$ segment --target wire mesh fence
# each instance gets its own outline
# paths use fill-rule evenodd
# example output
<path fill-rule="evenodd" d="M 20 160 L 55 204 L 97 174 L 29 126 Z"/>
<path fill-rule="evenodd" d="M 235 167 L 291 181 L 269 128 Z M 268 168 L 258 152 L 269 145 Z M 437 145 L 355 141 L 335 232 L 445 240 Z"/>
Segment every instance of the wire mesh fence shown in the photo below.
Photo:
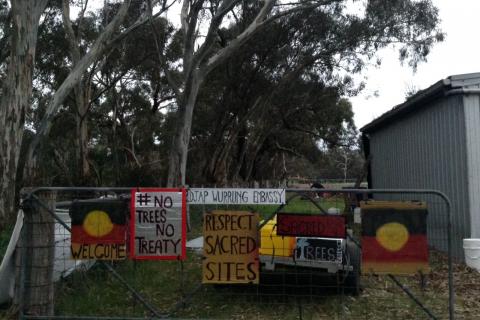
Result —
<path fill-rule="evenodd" d="M 285 205 L 208 205 L 200 204 L 188 206 L 187 254 L 185 260 L 159 261 L 131 260 L 128 251 L 124 259 L 115 261 L 81 260 L 72 258 L 72 203 L 88 200 L 119 200 L 127 204 L 124 214 L 127 224 L 131 224 L 129 206 L 131 190 L 120 188 L 47 188 L 24 193 L 29 202 L 24 202 L 25 223 L 23 238 L 18 247 L 20 253 L 17 263 L 17 299 L 23 319 L 40 319 L 44 313 L 64 319 L 87 318 L 167 318 L 285 319 L 453 319 L 453 312 L 448 308 L 453 304 L 452 285 L 453 274 L 449 275 L 449 263 L 453 261 L 446 251 L 448 247 L 448 203 L 435 193 L 389 192 L 398 200 L 410 201 L 415 200 L 426 201 L 429 209 L 427 228 L 430 272 L 399 276 L 381 275 L 366 272 L 361 268 L 362 225 L 358 218 L 360 201 L 373 197 L 384 197 L 369 190 L 287 190 Z M 259 283 L 205 283 L 205 243 L 217 251 L 247 251 L 248 243 L 209 243 L 200 237 L 205 235 L 205 216 L 213 212 L 231 214 L 241 211 L 257 213 Z M 304 217 L 317 216 L 342 217 L 346 223 L 345 234 L 323 238 L 310 235 L 290 236 L 279 234 L 278 218 L 296 214 Z M 218 266 L 234 277 L 248 277 L 249 268 L 243 265 L 231 263 Z M 469 319 L 474 310 L 461 307 L 473 302 L 457 295 L 457 318 Z M 46 304 L 54 310 L 35 309 L 28 305 L 33 300 Z M 456 271 L 469 270 L 460 263 L 452 264 Z M 53 260 L 50 273 L 39 274 Z M 127 242 L 132 229 L 127 225 Z M 38 295 L 44 299 L 34 300 Z"/>

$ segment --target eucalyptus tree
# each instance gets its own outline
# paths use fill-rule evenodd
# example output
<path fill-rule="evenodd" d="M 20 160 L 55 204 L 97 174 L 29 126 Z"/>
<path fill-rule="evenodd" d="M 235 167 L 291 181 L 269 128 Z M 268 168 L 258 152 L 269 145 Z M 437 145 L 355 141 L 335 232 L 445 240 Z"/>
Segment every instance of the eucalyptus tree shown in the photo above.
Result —
<path fill-rule="evenodd" d="M 44 0 L 32 1 L 20 0 L 11 2 L 12 6 L 9 10 L 11 29 L 11 36 L 7 40 L 10 54 L 5 77 L 2 82 L 2 88 L 0 108 L 0 174 L 1 178 L 0 191 L 0 218 L 2 222 L 5 217 L 13 215 L 17 172 L 19 155 L 22 142 L 26 114 L 29 110 L 32 88 L 32 77 L 35 60 L 35 51 L 37 39 L 37 34 L 40 18 L 47 7 L 48 1 Z M 153 15 L 150 10 L 137 11 L 138 15 L 132 24 L 125 26 L 121 25 L 129 12 L 130 0 L 126 0 L 118 5 L 118 9 L 92 43 L 78 60 L 72 64 L 71 70 L 52 95 L 45 109 L 43 118 L 32 140 L 27 157 L 29 176 L 33 175 L 36 151 L 41 141 L 48 135 L 53 119 L 65 100 L 80 81 L 85 73 L 114 45 L 120 41 L 131 32 L 165 12 L 173 2 L 159 1 L 159 10 Z"/>
<path fill-rule="evenodd" d="M 170 153 L 168 179 L 168 185 L 184 185 L 187 162 L 188 150 L 190 139 L 193 113 L 200 88 L 204 82 L 207 75 L 229 57 L 233 55 L 236 51 L 269 21 L 269 16 L 275 5 L 276 0 L 266 0 L 261 3 L 252 4 L 259 9 L 254 19 L 233 39 L 220 49 L 216 44 L 219 29 L 225 21 L 228 14 L 238 10 L 244 2 L 239 0 L 183 0 L 181 14 L 181 32 L 183 39 L 182 76 L 179 82 L 169 81 L 176 90 L 178 108 L 176 114 L 176 126 Z M 199 44 L 199 39 L 203 34 L 202 28 L 206 30 L 203 42 Z M 301 4 L 301 6 L 309 6 L 312 4 Z"/>
<path fill-rule="evenodd" d="M 0 107 L 0 205 L 0 224 L 4 223 L 3 219 L 12 212 L 14 207 L 16 172 L 23 135 L 23 128 L 32 90 L 32 77 L 35 60 L 37 33 L 40 17 L 47 5 L 48 0 L 30 1 L 12 1 L 10 12 L 11 30 L 4 29 L 10 31 L 9 46 L 9 55 L 5 75 L 2 84 Z"/>
<path fill-rule="evenodd" d="M 7 58 L 10 54 L 9 45 L 11 33 L 11 17 L 12 17 L 9 4 L 5 0 L 0 3 L 0 86 L 1 88 L 2 81 L 5 77 L 6 66 L 7 62 Z"/>
<path fill-rule="evenodd" d="M 170 85 L 176 89 L 177 100 L 176 127 L 170 152 L 168 185 L 184 185 L 193 115 L 199 91 L 210 73 L 230 57 L 257 34 L 266 34 L 266 26 L 277 19 L 301 12 L 317 14 L 316 19 L 305 19 L 308 23 L 302 28 L 313 28 L 324 37 L 325 41 L 310 47 L 309 57 L 305 50 L 304 65 L 311 65 L 320 60 L 333 68 L 343 68 L 350 72 L 358 72 L 375 54 L 378 49 L 393 43 L 400 44 L 400 53 L 401 59 L 407 60 L 413 67 L 426 56 L 434 43 L 442 40 L 443 35 L 438 29 L 438 11 L 429 0 L 414 1 L 410 0 L 374 0 L 356 2 L 357 6 L 364 6 L 362 14 L 358 15 L 348 14 L 347 1 L 341 0 L 327 0 L 313 1 L 297 0 L 285 2 L 272 0 L 254 3 L 237 0 L 184 0 L 182 4 L 181 17 L 181 34 L 183 38 L 183 56 L 181 60 L 182 77 L 176 81 L 170 81 Z M 237 29 L 235 37 L 227 38 L 222 36 L 222 31 L 226 25 L 228 29 Z M 247 11 L 254 13 L 249 20 L 242 20 L 242 14 Z M 342 50 L 333 50 L 324 44 L 335 47 L 337 43 L 342 45 Z M 334 22 L 335 27 L 329 28 L 322 20 Z M 164 64 L 167 73 L 172 67 Z M 316 37 L 313 32 L 308 37 Z"/>
<path fill-rule="evenodd" d="M 304 156 L 315 153 L 316 144 L 321 141 L 330 146 L 345 145 L 348 131 L 355 131 L 352 119 L 353 115 L 350 104 L 340 97 L 356 94 L 363 84 L 354 84 L 349 75 L 360 71 L 374 56 L 378 49 L 391 43 L 403 43 L 400 48 L 401 58 L 414 66 L 425 57 L 432 43 L 442 40 L 443 35 L 436 27 L 438 20 L 436 9 L 429 2 L 393 1 L 369 2 L 363 15 L 354 15 L 345 13 L 344 1 L 330 1 L 309 10 L 299 10 L 278 18 L 267 24 L 218 69 L 211 73 L 201 91 L 197 102 L 198 108 L 193 120 L 193 128 L 191 173 L 194 178 L 207 183 L 218 183 L 255 178 L 269 166 L 259 164 L 270 162 L 277 165 L 283 161 L 285 155 Z M 255 17 L 258 8 L 246 5 L 234 23 L 218 30 L 216 45 L 218 51 L 236 39 Z M 203 170 L 199 170 L 198 164 L 203 164 Z M 203 172 L 203 177 L 197 173 Z"/>
<path fill-rule="evenodd" d="M 172 100 L 172 93 L 159 68 L 156 44 L 161 45 L 170 38 L 174 30 L 164 18 L 159 18 L 133 31 L 122 41 L 111 47 L 106 56 L 94 64 L 94 68 L 82 75 L 82 85 L 79 91 L 84 91 L 88 88 L 88 99 L 79 98 L 73 89 L 54 117 L 48 137 L 38 153 L 38 158 L 42 164 L 41 168 L 36 168 L 38 178 L 43 183 L 59 185 L 77 185 L 87 182 L 94 185 L 129 185 L 138 183 L 140 177 L 150 176 L 157 177 L 158 173 L 152 175 L 150 163 L 157 168 L 165 161 L 159 161 L 158 154 L 162 114 L 159 110 L 165 107 L 165 101 Z M 62 6 L 45 16 L 40 33 L 39 44 L 41 58 L 37 66 L 35 85 L 43 88 L 44 96 L 38 102 L 32 126 L 37 129 L 41 123 L 48 103 L 51 99 L 46 92 L 54 93 L 68 75 L 72 67 L 71 58 L 71 43 L 64 41 L 67 36 L 62 18 Z M 103 11 L 91 12 L 80 20 L 74 20 L 72 29 L 77 30 L 80 25 L 83 32 L 76 31 L 77 43 L 82 43 L 82 47 L 74 50 L 84 50 L 95 40 L 107 18 L 115 13 L 115 6 L 108 8 L 110 13 L 106 19 Z M 88 144 L 88 152 L 83 155 L 91 174 L 88 177 L 79 164 L 78 124 L 80 120 L 88 131 L 82 139 Z M 138 14 L 140 3 L 134 3 L 130 8 L 129 13 L 122 24 L 129 26 Z M 80 118 L 78 110 L 79 102 L 85 104 L 85 113 Z M 174 50 L 175 45 L 171 44 L 166 58 L 177 55 Z M 48 47 L 57 47 L 54 53 L 49 52 Z M 155 38 L 152 32 L 152 25 L 155 29 Z M 65 19 L 65 8 L 63 8 L 63 19 Z"/>

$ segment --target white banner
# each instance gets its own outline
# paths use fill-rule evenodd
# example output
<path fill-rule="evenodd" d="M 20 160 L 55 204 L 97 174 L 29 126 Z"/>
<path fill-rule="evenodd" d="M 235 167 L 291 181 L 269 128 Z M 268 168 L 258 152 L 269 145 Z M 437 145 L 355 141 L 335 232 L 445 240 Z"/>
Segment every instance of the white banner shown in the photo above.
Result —
<path fill-rule="evenodd" d="M 285 204 L 285 189 L 251 189 L 229 188 L 191 188 L 187 190 L 187 204 L 201 204 L 210 205 L 214 204 L 237 205 L 276 205 Z"/>

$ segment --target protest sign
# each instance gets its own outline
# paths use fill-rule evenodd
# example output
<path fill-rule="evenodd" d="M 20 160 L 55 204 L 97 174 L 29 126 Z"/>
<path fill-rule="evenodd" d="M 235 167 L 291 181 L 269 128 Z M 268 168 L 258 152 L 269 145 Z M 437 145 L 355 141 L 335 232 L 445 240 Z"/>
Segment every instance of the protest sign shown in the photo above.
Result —
<path fill-rule="evenodd" d="M 361 203 L 362 217 L 362 273 L 367 274 L 371 273 L 378 274 L 393 274 L 398 275 L 415 274 L 419 272 L 426 273 L 430 272 L 427 233 L 427 207 L 425 202 L 407 201 L 365 201 Z"/>
<path fill-rule="evenodd" d="M 204 219 L 203 233 L 204 235 L 203 283 L 231 284 L 236 283 L 251 283 L 258 284 L 259 280 L 258 239 L 258 214 L 249 212 L 237 211 L 225 211 L 218 210 L 205 214 Z"/>
<path fill-rule="evenodd" d="M 277 213 L 277 234 L 283 236 L 310 237 L 342 238 L 346 238 L 346 218 L 342 215 L 308 214 L 286 213 Z"/>
<path fill-rule="evenodd" d="M 235 205 L 254 205 L 258 204 L 265 205 L 278 205 L 285 204 L 285 189 L 253 189 L 231 188 L 190 188 L 187 192 L 187 200 L 188 204 Z"/>
<path fill-rule="evenodd" d="M 144 260 L 148 259 L 175 260 L 183 260 L 186 256 L 186 194 L 185 189 L 133 189 L 131 193 L 131 225 L 130 254 L 133 259 L 137 259 Z"/>
<path fill-rule="evenodd" d="M 129 208 L 123 200 L 110 200 L 100 199 L 98 200 L 74 201 L 70 208 L 70 214 L 72 218 L 71 253 L 72 259 L 115 260 L 121 260 L 126 258 L 126 216 Z"/>

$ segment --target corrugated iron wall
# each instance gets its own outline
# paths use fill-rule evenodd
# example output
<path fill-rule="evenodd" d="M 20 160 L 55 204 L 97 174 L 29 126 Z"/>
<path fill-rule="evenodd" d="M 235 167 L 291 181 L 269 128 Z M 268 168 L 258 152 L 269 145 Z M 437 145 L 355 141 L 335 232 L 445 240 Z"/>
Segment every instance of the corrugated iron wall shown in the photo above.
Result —
<path fill-rule="evenodd" d="M 466 134 L 467 153 L 469 185 L 469 198 L 471 234 L 469 235 L 473 238 L 480 238 L 480 124 L 480 99 L 479 95 L 465 95 L 463 99 L 465 112 Z"/>
<path fill-rule="evenodd" d="M 436 189 L 445 193 L 450 199 L 452 203 L 453 229 L 453 256 L 463 258 L 462 238 L 470 237 L 470 224 L 467 173 L 466 140 L 463 101 L 461 94 L 436 100 L 420 110 L 394 122 L 370 134 L 372 184 L 372 188 L 421 188 Z M 447 250 L 447 220 L 445 206 L 440 199 L 430 196 L 428 200 L 429 209 L 428 228 L 429 243 L 441 250 Z"/>

